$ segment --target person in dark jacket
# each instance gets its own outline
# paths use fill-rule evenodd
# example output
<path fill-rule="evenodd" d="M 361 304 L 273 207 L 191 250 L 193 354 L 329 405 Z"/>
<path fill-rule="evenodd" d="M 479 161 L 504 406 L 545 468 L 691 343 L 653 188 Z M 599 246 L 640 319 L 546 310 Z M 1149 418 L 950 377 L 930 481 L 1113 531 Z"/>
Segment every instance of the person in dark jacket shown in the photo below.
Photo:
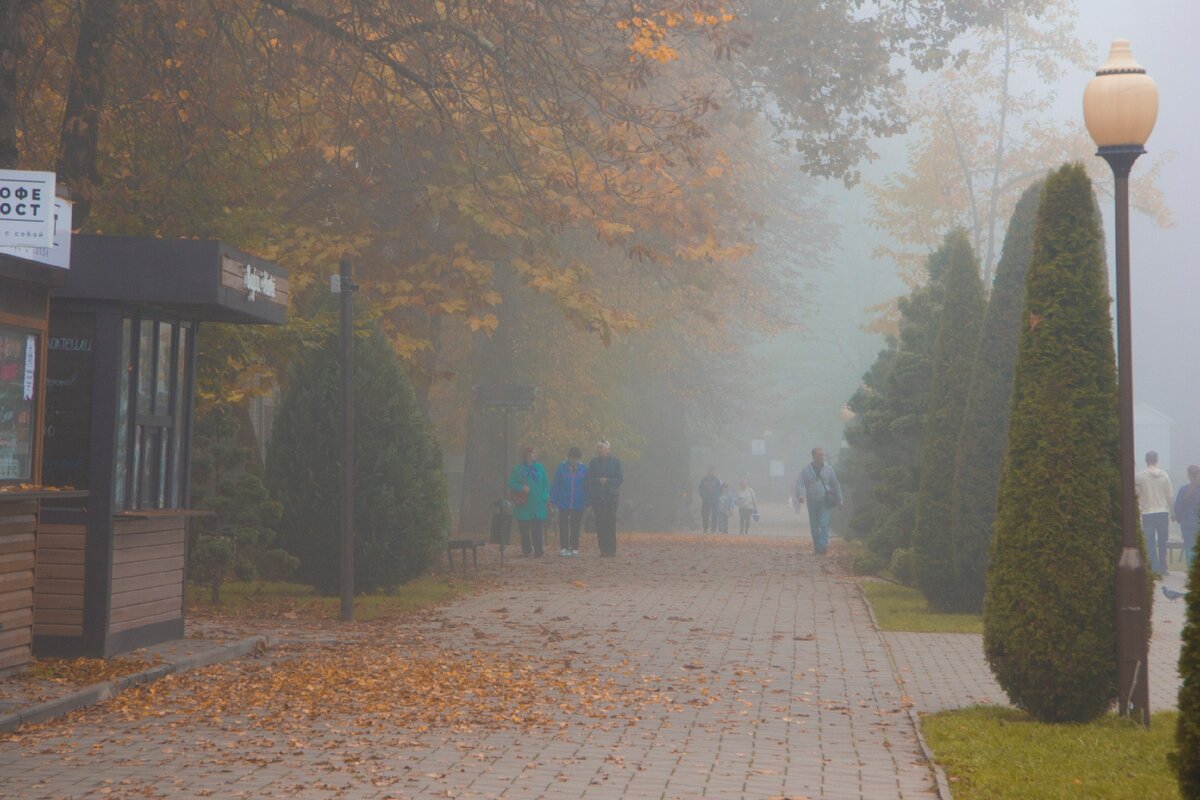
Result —
<path fill-rule="evenodd" d="M 722 492 L 722 481 L 717 477 L 715 466 L 709 466 L 707 473 L 700 481 L 698 491 L 701 501 L 701 513 L 703 533 L 716 532 L 718 528 L 717 510 L 718 502 Z"/>
<path fill-rule="evenodd" d="M 1181 528 L 1181 533 L 1184 544 L 1185 566 L 1190 567 L 1200 525 L 1200 465 L 1190 465 L 1187 470 L 1189 482 L 1180 488 L 1174 501 L 1174 515 Z"/>
<path fill-rule="evenodd" d="M 581 462 L 581 450 L 577 447 L 570 447 L 567 459 L 558 466 L 552 485 L 550 497 L 551 502 L 558 510 L 558 519 L 560 542 L 560 557 L 579 556 L 579 545 L 582 520 L 587 503 L 587 468 Z"/>
<path fill-rule="evenodd" d="M 610 454 L 611 448 L 608 440 L 601 440 L 597 446 L 598 455 L 592 459 L 587 468 L 588 501 L 594 509 L 599 549 L 601 557 L 612 557 L 616 555 L 616 526 L 620 487 L 623 481 L 621 462 Z"/>

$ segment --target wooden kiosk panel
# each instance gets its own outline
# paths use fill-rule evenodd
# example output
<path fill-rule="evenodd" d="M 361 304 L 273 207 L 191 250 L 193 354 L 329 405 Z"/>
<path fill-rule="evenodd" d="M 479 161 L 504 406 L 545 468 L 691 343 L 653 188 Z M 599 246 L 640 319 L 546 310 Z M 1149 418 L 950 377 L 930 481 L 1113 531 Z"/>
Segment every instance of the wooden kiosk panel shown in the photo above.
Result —
<path fill-rule="evenodd" d="M 38 506 L 36 500 L 6 502 L 0 497 L 0 674 L 22 667 L 31 660 L 31 650 L 33 618 L 34 550 Z"/>
<path fill-rule="evenodd" d="M 186 517 L 170 515 L 143 519 L 135 518 L 117 519 L 114 525 L 112 590 L 109 632 L 114 633 L 135 629 L 143 626 L 183 618 L 184 561 L 186 556 Z M 117 574 L 119 567 L 129 568 Z"/>

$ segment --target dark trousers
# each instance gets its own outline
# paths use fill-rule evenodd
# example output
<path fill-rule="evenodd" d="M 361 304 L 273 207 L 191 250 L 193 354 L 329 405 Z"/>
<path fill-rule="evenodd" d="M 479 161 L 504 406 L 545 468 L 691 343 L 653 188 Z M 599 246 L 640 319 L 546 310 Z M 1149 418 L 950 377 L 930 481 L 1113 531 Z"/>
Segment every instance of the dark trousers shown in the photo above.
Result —
<path fill-rule="evenodd" d="M 717 499 L 713 498 L 701 497 L 701 512 L 703 532 L 707 534 L 710 530 L 716 530 L 717 526 Z"/>
<path fill-rule="evenodd" d="M 728 528 L 729 518 L 729 512 L 723 512 L 719 511 L 714 512 L 714 526 L 717 532 L 725 534 L 729 532 Z"/>
<path fill-rule="evenodd" d="M 1169 512 L 1159 512 L 1142 515 L 1142 525 L 1151 566 L 1154 571 L 1161 574 L 1166 574 L 1166 547 L 1168 539 L 1170 516 Z"/>
<path fill-rule="evenodd" d="M 576 511 L 563 509 L 559 509 L 558 518 L 560 549 L 569 550 L 578 550 L 583 516 L 583 510 Z"/>
<path fill-rule="evenodd" d="M 748 535 L 753 513 L 753 509 L 739 508 L 740 526 L 740 535 Z"/>
<path fill-rule="evenodd" d="M 539 557 L 543 555 L 543 541 L 545 525 L 545 520 L 536 518 L 529 520 L 518 520 L 518 526 L 520 531 L 522 551 L 526 556 L 532 553 Z"/>
<path fill-rule="evenodd" d="M 613 557 L 616 553 L 616 539 L 617 501 L 605 501 L 594 506 L 595 520 L 598 544 L 601 555 Z"/>

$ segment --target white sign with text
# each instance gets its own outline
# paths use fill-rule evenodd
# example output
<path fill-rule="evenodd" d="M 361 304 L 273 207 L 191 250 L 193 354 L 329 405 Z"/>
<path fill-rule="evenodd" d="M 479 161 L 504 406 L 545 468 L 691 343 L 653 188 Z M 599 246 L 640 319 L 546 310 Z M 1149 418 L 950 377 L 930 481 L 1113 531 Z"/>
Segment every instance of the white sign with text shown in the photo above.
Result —
<path fill-rule="evenodd" d="M 27 246 L 5 247 L 0 246 L 0 252 L 7 253 L 23 258 L 63 269 L 69 269 L 72 226 L 72 203 L 56 196 L 53 202 L 53 242 L 51 247 L 35 247 Z"/>
<path fill-rule="evenodd" d="M 0 246 L 52 247 L 53 243 L 53 218 L 56 178 L 53 172 L 14 170 L 0 170 Z"/>

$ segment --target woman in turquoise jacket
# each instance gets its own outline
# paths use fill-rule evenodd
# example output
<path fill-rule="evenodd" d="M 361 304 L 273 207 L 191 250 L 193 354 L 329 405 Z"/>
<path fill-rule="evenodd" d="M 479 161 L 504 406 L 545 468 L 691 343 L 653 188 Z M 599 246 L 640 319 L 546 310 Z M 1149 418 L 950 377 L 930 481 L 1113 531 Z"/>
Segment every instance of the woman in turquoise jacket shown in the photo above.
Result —
<path fill-rule="evenodd" d="M 521 461 L 511 472 L 508 485 L 514 504 L 514 513 L 521 535 L 522 552 L 527 558 L 531 553 L 538 558 L 543 557 L 543 541 L 549 501 L 550 487 L 544 467 L 536 459 L 536 449 L 528 444 L 520 448 Z"/>

